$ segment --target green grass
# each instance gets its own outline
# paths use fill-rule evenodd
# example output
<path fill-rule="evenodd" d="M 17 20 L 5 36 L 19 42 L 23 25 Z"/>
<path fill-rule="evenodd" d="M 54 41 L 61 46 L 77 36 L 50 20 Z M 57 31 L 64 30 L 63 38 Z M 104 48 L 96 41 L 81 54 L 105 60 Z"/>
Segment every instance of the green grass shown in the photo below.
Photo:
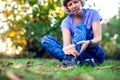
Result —
<path fill-rule="evenodd" d="M 12 75 L 14 76 L 13 78 L 17 77 L 20 80 L 120 80 L 120 62 L 118 61 L 108 60 L 106 61 L 101 65 L 94 67 L 84 66 L 80 67 L 78 64 L 74 69 L 68 70 L 62 70 L 56 66 L 61 63 L 60 62 L 54 59 L 22 59 L 6 58 L 0 58 L 0 80 L 10 80 L 9 78 L 11 77 L 8 77 Z"/>

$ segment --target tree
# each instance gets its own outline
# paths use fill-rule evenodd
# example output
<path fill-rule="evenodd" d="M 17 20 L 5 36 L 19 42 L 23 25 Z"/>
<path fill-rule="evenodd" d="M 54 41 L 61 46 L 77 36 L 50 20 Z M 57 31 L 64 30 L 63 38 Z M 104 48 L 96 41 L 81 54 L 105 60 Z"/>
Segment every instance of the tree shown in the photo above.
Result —
<path fill-rule="evenodd" d="M 65 17 L 65 13 L 63 11 L 62 7 L 60 3 L 60 0 L 59 1 L 55 0 L 22 0 L 18 1 L 14 0 L 10 1 L 4 1 L 4 0 L 2 1 L 6 3 L 4 4 L 5 10 L 1 12 L 3 13 L 7 23 L 9 27 L 9 29 L 5 32 L 1 34 L 3 35 L 2 37 L 6 38 L 10 38 L 12 40 L 13 44 L 16 48 L 21 47 L 22 49 L 22 50 L 19 56 L 26 56 L 24 55 L 28 54 L 32 56 L 36 54 L 40 53 L 43 48 L 40 45 L 40 41 L 42 37 L 43 36 L 47 34 L 54 36 L 60 41 L 62 41 L 60 37 L 61 37 L 60 27 L 61 20 Z M 56 34 L 56 32 L 60 33 L 60 34 Z"/>

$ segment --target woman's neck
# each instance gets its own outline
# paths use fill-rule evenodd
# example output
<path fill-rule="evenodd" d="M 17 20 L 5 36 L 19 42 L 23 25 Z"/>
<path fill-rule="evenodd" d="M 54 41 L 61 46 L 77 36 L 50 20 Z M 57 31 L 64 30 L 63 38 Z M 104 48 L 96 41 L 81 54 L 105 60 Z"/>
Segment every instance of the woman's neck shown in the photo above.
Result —
<path fill-rule="evenodd" d="M 76 24 L 78 24 L 82 22 L 82 14 L 76 14 L 75 16 L 74 14 L 74 19 Z"/>
<path fill-rule="evenodd" d="M 78 14 L 74 14 L 74 18 L 82 18 L 83 13 L 82 9 Z"/>
<path fill-rule="evenodd" d="M 74 19 L 76 24 L 78 24 L 82 22 L 83 16 L 83 11 L 81 9 L 80 13 L 74 15 Z"/>

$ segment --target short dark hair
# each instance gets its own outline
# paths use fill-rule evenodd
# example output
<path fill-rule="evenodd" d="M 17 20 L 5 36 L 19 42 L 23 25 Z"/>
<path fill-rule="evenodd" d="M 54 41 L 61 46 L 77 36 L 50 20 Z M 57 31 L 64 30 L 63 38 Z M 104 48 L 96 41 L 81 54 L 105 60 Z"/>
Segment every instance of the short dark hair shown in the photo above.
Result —
<path fill-rule="evenodd" d="M 68 2 L 71 0 L 62 0 L 62 3 L 64 7 L 66 7 Z M 84 4 L 82 0 L 80 0 L 82 5 L 83 7 L 84 5 Z"/>
<path fill-rule="evenodd" d="M 68 2 L 71 0 L 63 0 L 63 6 L 66 7 Z"/>

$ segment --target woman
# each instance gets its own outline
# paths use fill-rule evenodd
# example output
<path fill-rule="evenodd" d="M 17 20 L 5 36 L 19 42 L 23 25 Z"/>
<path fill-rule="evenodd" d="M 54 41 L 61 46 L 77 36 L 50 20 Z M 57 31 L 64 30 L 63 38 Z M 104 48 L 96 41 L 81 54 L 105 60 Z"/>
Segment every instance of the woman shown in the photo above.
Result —
<path fill-rule="evenodd" d="M 62 2 L 64 7 L 68 13 L 68 16 L 62 21 L 61 26 L 62 33 L 63 37 L 63 45 L 56 40 L 56 39 L 48 35 L 43 37 L 43 40 L 42 38 L 41 43 L 43 46 L 49 53 L 51 55 L 55 58 L 61 61 L 61 65 L 62 64 L 65 66 L 73 66 L 77 64 L 77 61 L 80 61 L 80 64 L 87 63 L 87 65 L 95 66 L 93 65 L 98 64 L 99 64 L 103 63 L 104 59 L 104 53 L 102 49 L 99 44 L 102 39 L 102 35 L 100 22 L 102 19 L 101 17 L 96 10 L 90 9 L 84 9 L 82 8 L 84 5 L 82 0 L 63 0 Z"/>

